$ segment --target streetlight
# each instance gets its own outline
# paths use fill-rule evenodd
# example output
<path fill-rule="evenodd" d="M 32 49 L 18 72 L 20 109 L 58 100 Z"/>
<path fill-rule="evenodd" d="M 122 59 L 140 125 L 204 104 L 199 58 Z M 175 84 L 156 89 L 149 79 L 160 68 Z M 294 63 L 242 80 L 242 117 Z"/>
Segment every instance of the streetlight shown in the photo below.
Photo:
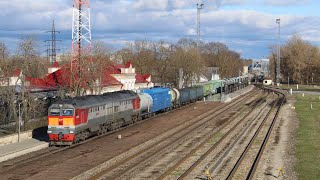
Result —
<path fill-rule="evenodd" d="M 280 18 L 278 18 L 277 17 L 276 22 L 278 25 L 278 41 L 277 56 L 277 74 L 276 78 L 277 86 L 281 85 L 280 84 Z"/>
<path fill-rule="evenodd" d="M 27 100 L 25 100 L 21 102 L 18 104 L 18 121 L 19 119 L 18 126 L 18 142 L 20 142 L 20 137 L 21 129 L 20 131 L 21 127 L 22 119 L 22 115 L 23 113 L 21 111 L 21 105 L 25 102 L 27 102 Z M 38 99 L 39 98 L 35 98 L 34 100 L 33 98 L 33 101 L 37 101 Z"/>
<path fill-rule="evenodd" d="M 22 120 L 21 114 L 22 115 L 20 108 L 21 110 L 21 104 L 22 104 L 27 101 L 26 100 L 22 101 L 22 102 L 18 104 L 19 109 L 18 110 L 19 115 L 18 120 L 19 121 L 18 124 L 18 142 L 20 142 L 20 130 L 21 126 L 20 128 Z"/>

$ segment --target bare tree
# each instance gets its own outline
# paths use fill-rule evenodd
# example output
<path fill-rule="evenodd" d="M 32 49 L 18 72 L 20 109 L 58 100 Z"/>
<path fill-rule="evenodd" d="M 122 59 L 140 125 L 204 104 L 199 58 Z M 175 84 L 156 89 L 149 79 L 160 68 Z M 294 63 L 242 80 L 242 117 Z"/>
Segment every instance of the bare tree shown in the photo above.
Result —
<path fill-rule="evenodd" d="M 319 82 L 319 60 L 320 62 L 319 48 L 310 44 L 302 39 L 300 35 L 294 34 L 288 41 L 286 44 L 281 47 L 281 71 L 282 81 L 287 82 L 287 79 L 290 79 L 290 81 L 301 84 L 306 84 L 313 83 L 317 81 Z M 271 67 L 275 72 L 276 60 L 275 48 L 271 48 L 273 54 L 270 56 L 271 62 Z"/>
<path fill-rule="evenodd" d="M 100 94 L 101 89 L 102 77 L 103 77 L 106 70 L 112 67 L 113 63 L 111 60 L 112 49 L 114 49 L 109 45 L 107 44 L 102 41 L 98 41 L 93 44 L 93 67 L 91 72 L 89 73 L 93 74 L 90 76 L 95 79 L 96 82 L 98 81 L 93 88 L 94 88 L 94 92 Z M 100 87 L 96 86 L 99 85 L 100 85 Z"/>
<path fill-rule="evenodd" d="M 22 73 L 20 89 L 21 89 L 21 95 L 19 99 L 18 98 L 17 103 L 22 102 L 21 111 L 26 124 L 27 123 L 29 119 L 29 115 L 27 110 L 29 102 L 30 103 L 31 103 L 27 97 L 29 93 L 27 92 L 26 91 L 26 76 L 33 77 L 31 76 L 37 77 L 41 75 L 40 71 L 46 69 L 42 67 L 41 66 L 39 52 L 38 53 L 39 45 L 36 36 L 32 35 L 28 36 L 23 36 L 19 42 L 18 41 L 17 54 L 18 61 L 20 61 L 20 68 Z M 17 123 L 15 124 L 18 124 L 18 120 Z"/>
<path fill-rule="evenodd" d="M 9 51 L 6 45 L 4 44 L 6 43 L 0 42 L 0 62 L 2 62 L 8 60 L 9 56 Z"/>

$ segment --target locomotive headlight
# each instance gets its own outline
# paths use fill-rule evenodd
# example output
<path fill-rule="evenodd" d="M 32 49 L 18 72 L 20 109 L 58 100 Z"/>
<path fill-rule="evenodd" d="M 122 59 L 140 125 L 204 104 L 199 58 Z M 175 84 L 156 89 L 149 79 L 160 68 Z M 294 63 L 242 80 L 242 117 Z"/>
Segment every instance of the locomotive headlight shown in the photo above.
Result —
<path fill-rule="evenodd" d="M 53 131 L 49 130 L 46 132 L 49 134 L 53 133 Z"/>
<path fill-rule="evenodd" d="M 70 134 L 74 134 L 74 131 L 70 130 Z"/>

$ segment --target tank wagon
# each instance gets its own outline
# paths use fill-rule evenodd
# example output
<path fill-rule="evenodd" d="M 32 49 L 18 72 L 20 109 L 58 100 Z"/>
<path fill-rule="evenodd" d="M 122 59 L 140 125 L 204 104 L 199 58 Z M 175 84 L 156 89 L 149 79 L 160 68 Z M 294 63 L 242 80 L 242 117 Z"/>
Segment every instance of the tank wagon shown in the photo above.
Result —
<path fill-rule="evenodd" d="M 117 129 L 124 126 L 135 123 L 139 120 L 150 117 L 158 113 L 170 110 L 196 101 L 215 94 L 220 93 L 224 86 L 233 86 L 241 84 L 246 85 L 243 81 L 246 81 L 246 77 L 240 77 L 239 79 L 219 80 L 209 81 L 205 83 L 200 83 L 193 87 L 189 87 L 181 89 L 157 87 L 149 89 L 142 89 L 137 93 L 129 90 L 103 94 L 104 95 L 94 95 L 78 97 L 71 99 L 60 100 L 51 105 L 48 110 L 48 132 L 50 143 L 50 145 L 70 145 L 85 140 L 91 136 L 103 134 Z"/>
<path fill-rule="evenodd" d="M 171 100 L 171 108 L 176 108 L 180 106 L 180 97 L 181 95 L 179 91 L 175 88 L 171 88 L 170 90 Z"/>
<path fill-rule="evenodd" d="M 162 111 L 166 111 L 170 110 L 171 104 L 171 100 L 170 89 L 168 88 L 157 87 L 157 88 L 146 89 L 142 89 L 141 92 L 150 95 L 152 98 L 152 105 L 151 112 L 154 114 Z"/>
<path fill-rule="evenodd" d="M 138 95 L 140 99 L 140 114 L 139 119 L 143 119 L 151 116 L 152 108 L 153 104 L 153 100 L 151 96 L 149 94 L 143 93 L 138 93 Z"/>

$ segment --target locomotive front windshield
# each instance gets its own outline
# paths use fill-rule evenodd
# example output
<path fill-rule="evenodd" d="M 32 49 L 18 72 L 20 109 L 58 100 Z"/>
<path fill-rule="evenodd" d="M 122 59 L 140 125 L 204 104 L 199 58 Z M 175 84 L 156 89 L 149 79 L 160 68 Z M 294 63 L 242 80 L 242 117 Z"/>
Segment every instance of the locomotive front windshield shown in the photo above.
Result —
<path fill-rule="evenodd" d="M 49 115 L 52 116 L 60 116 L 60 109 L 50 109 L 49 111 Z"/>
<path fill-rule="evenodd" d="M 52 116 L 73 116 L 74 112 L 74 110 L 72 109 L 60 109 L 62 110 L 53 108 L 49 110 L 49 115 Z"/>
<path fill-rule="evenodd" d="M 62 109 L 62 114 L 60 115 L 65 116 L 73 116 L 74 110 L 72 109 Z"/>

